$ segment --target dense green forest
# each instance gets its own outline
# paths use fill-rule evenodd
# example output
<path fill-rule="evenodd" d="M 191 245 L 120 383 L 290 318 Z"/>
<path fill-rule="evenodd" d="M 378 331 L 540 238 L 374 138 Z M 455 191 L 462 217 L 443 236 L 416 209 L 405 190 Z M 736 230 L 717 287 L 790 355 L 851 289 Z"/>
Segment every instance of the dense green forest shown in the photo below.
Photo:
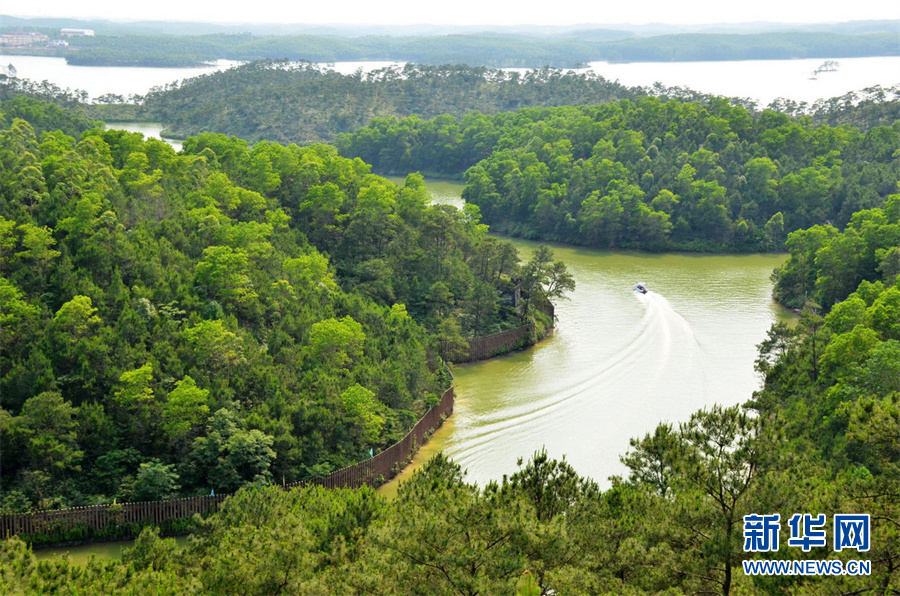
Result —
<path fill-rule="evenodd" d="M 376 176 L 359 157 L 341 157 L 335 147 L 281 145 L 204 133 L 185 141 L 183 152 L 137 134 L 99 129 L 76 100 L 69 109 L 21 96 L 0 102 L 0 444 L 3 512 L 244 488 L 182 546 L 147 529 L 121 561 L 95 561 L 83 567 L 61 560 L 39 562 L 19 539 L 4 540 L 0 561 L 3 592 L 27 594 L 66 590 L 79 593 L 673 594 L 895 594 L 900 591 L 900 200 L 897 186 L 900 124 L 890 120 L 891 106 L 836 107 L 847 122 L 870 121 L 865 127 L 823 124 L 770 110 L 756 114 L 722 99 L 685 101 L 636 96 L 599 106 L 522 109 L 512 113 L 381 120 L 340 142 L 342 152 L 365 146 L 377 164 L 469 174 L 465 210 L 430 205 L 420 176 L 412 174 L 400 188 Z M 791 256 L 775 274 L 777 298 L 803 311 L 797 326 L 774 325 L 760 347 L 756 367 L 766 383 L 742 408 L 714 406 L 634 440 L 622 459 L 629 472 L 603 489 L 567 465 L 538 452 L 499 482 L 476 487 L 456 464 L 439 456 L 414 475 L 390 502 L 370 490 L 281 490 L 268 484 L 318 476 L 399 438 L 449 381 L 435 344 L 518 324 L 512 288 L 517 278 L 527 297 L 545 292 L 563 272 L 544 252 L 522 267 L 512 245 L 488 235 L 480 213 L 520 233 L 555 237 L 566 197 L 586 195 L 566 213 L 574 220 L 593 208 L 602 243 L 665 232 L 665 241 L 681 247 L 787 248 Z M 798 512 L 871 514 L 871 550 L 833 552 L 830 546 L 804 551 L 786 542 L 787 517 Z M 747 559 L 871 560 L 871 576 L 746 576 L 740 564 Z M 743 515 L 781 513 L 783 539 L 777 553 L 744 552 Z M 511 199 L 503 214 L 495 201 Z"/>
<path fill-rule="evenodd" d="M 65 53 L 69 64 L 90 65 L 189 66 L 218 59 L 249 61 L 271 59 L 305 60 L 315 62 L 356 61 L 393 61 L 429 64 L 469 64 L 496 67 L 540 67 L 547 66 L 570 67 L 582 62 L 596 60 L 597 48 L 606 40 L 631 36 L 628 32 L 602 31 L 592 32 L 596 39 L 552 38 L 496 33 L 478 33 L 432 36 L 378 36 L 348 37 L 308 35 L 258 36 L 247 34 L 225 34 L 201 36 L 98 36 L 89 40 L 79 40 L 79 48 Z M 879 42 L 870 34 L 850 43 L 862 52 L 881 51 Z M 831 34 L 814 34 L 830 38 Z"/>
<path fill-rule="evenodd" d="M 243 490 L 200 526 L 183 547 L 146 529 L 121 561 L 95 561 L 83 568 L 64 559 L 39 562 L 17 538 L 6 542 L 0 562 L 0 574 L 9 593 L 37 593 L 63 585 L 75 592 L 231 593 L 452 594 L 760 594 L 896 594 L 900 588 L 900 291 L 896 268 L 882 267 L 874 279 L 840 295 L 842 302 L 825 314 L 808 305 L 796 328 L 775 324 L 761 346 L 756 366 L 766 383 L 743 408 L 713 406 L 679 425 L 661 424 L 654 432 L 633 440 L 622 460 L 630 472 L 603 491 L 565 464 L 538 453 L 501 481 L 480 487 L 467 483 L 461 467 L 439 455 L 402 486 L 390 502 L 369 489 L 328 491 L 317 487 L 287 492 L 276 488 Z M 871 561 L 871 575 L 765 576 L 745 574 L 741 563 L 749 559 Z M 870 550 L 832 550 L 831 518 L 836 513 L 868 513 L 871 517 Z M 755 554 L 744 551 L 743 515 L 781 513 L 782 537 L 777 551 Z M 787 543 L 787 518 L 796 511 L 827 515 L 828 546 L 803 550 Z M 874 209 L 866 217 L 900 227 L 900 195 L 893 196 L 884 210 Z M 836 235 L 823 243 L 823 250 L 842 240 Z"/>
<path fill-rule="evenodd" d="M 458 66 L 412 66 L 384 68 L 363 74 L 344 75 L 309 63 L 291 63 L 283 61 L 261 61 L 185 81 L 180 85 L 150 91 L 142 100 L 144 117 L 166 123 L 166 133 L 177 138 L 206 131 L 231 134 L 254 142 L 260 140 L 307 143 L 333 140 L 337 133 L 355 131 L 375 117 L 420 115 L 427 118 L 448 112 L 460 117 L 475 110 L 490 113 L 513 110 L 525 105 L 562 105 L 603 102 L 633 96 L 631 91 L 598 75 L 567 73 L 553 69 L 534 70 L 523 73 Z"/>
<path fill-rule="evenodd" d="M 896 55 L 898 51 L 895 32 L 871 32 L 848 34 L 820 31 L 784 31 L 749 34 L 709 34 L 693 33 L 635 37 L 632 32 L 606 29 L 587 29 L 547 35 L 506 32 L 470 32 L 445 35 L 254 35 L 247 33 L 223 33 L 203 35 L 151 34 L 99 35 L 77 39 L 63 52 L 69 64 L 103 66 L 192 66 L 219 59 L 246 61 L 266 59 L 305 60 L 319 62 L 384 60 L 425 64 L 464 64 L 494 67 L 570 68 L 593 61 L 684 61 L 823 58 Z"/>
<path fill-rule="evenodd" d="M 3 331 L 0 361 L 0 449 L 3 453 L 1 507 L 5 512 L 112 501 L 156 499 L 181 494 L 227 493 L 249 483 L 289 482 L 317 476 L 360 460 L 401 438 L 449 383 L 448 370 L 437 355 L 438 341 L 464 347 L 464 336 L 484 335 L 531 319 L 529 299 L 555 289 L 567 274 L 546 253 L 521 267 L 513 245 L 489 236 L 476 207 L 431 206 L 421 176 L 410 175 L 402 189 L 370 173 L 367 163 L 339 157 L 333 147 L 259 144 L 209 133 L 187 140 L 179 154 L 164 142 L 121 131 L 104 131 L 80 115 L 24 96 L 0 103 L 0 305 Z M 523 293 L 525 309 L 515 309 L 515 279 Z"/>
<path fill-rule="evenodd" d="M 699 34 L 666 35 L 613 41 L 600 47 L 602 57 L 593 59 L 628 62 L 755 60 L 771 59 L 822 58 L 886 55 L 896 55 L 898 51 L 896 35 L 885 33 L 862 35 L 845 35 L 797 32 L 783 33 L 779 32 L 748 35 Z"/>
<path fill-rule="evenodd" d="M 868 209 L 854 213 L 844 230 L 840 231 L 830 224 L 818 225 L 788 234 L 786 245 L 791 257 L 776 271 L 773 277 L 775 281 L 774 295 L 781 303 L 794 308 L 801 308 L 808 303 L 838 310 L 858 307 L 860 303 L 846 300 L 848 293 L 860 284 L 873 282 L 880 278 L 894 279 L 900 272 L 900 194 L 893 194 L 887 198 L 883 209 Z"/>
<path fill-rule="evenodd" d="M 817 112 L 819 122 L 835 112 L 839 120 L 874 123 L 862 131 L 850 125 L 817 124 L 810 116 L 795 118 L 769 109 L 756 113 L 721 98 L 687 101 L 644 96 L 596 106 L 529 108 L 494 115 L 470 114 L 460 119 L 446 114 L 427 121 L 417 117 L 374 119 L 369 126 L 338 138 L 337 144 L 344 155 L 361 157 L 380 171 L 422 171 L 452 177 L 465 172 L 467 184 L 463 198 L 480 207 L 485 219 L 495 230 L 529 238 L 541 238 L 605 248 L 624 247 L 652 250 L 752 251 L 781 249 L 787 232 L 828 221 L 841 226 L 858 210 L 880 206 L 900 178 L 900 119 L 893 119 L 900 101 L 858 103 L 856 110 L 839 101 L 822 106 Z"/>

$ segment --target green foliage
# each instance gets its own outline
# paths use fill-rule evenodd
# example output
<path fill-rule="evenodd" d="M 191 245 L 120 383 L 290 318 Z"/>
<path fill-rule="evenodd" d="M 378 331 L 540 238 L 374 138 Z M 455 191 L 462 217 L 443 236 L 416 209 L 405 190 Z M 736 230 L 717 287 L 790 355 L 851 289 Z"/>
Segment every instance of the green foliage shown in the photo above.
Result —
<path fill-rule="evenodd" d="M 188 80 L 177 87 L 153 90 L 143 100 L 144 117 L 165 122 L 167 133 L 181 138 L 208 130 L 233 135 L 255 142 L 261 140 L 302 143 L 332 142 L 339 133 L 352 133 L 365 125 L 383 126 L 388 116 L 413 119 L 438 117 L 441 121 L 431 128 L 427 139 L 415 139 L 415 146 L 404 146 L 401 136 L 387 131 L 394 143 L 379 154 L 381 132 L 374 132 L 363 142 L 373 150 L 354 152 L 380 170 L 406 174 L 412 171 L 444 171 L 415 166 L 423 157 L 433 162 L 446 148 L 452 150 L 454 171 L 461 172 L 466 155 L 453 146 L 463 137 L 480 158 L 487 156 L 495 132 L 470 131 L 479 135 L 473 139 L 463 126 L 440 114 L 450 113 L 467 121 L 483 119 L 480 113 L 497 113 L 528 105 L 572 105 L 633 96 L 631 90 L 591 73 L 577 73 L 545 68 L 524 73 L 465 66 L 466 60 L 422 60 L 412 64 L 347 75 L 306 62 L 290 62 L 283 60 L 260 60 L 210 75 Z M 509 45 L 504 41 L 502 56 L 508 56 Z M 427 64 L 442 64 L 446 66 L 423 66 Z"/>
<path fill-rule="evenodd" d="M 196 580 L 189 577 L 183 578 L 171 573 L 159 572 L 148 566 L 125 566 L 115 561 L 104 561 L 96 558 L 83 566 L 61 557 L 46 561 L 38 560 L 25 543 L 16 537 L 4 542 L 0 558 L 4 591 L 10 594 L 27 594 L 52 592 L 64 589 L 76 593 L 110 593 L 127 591 L 148 594 L 180 593 L 184 594 L 197 593 Z"/>
<path fill-rule="evenodd" d="M 659 424 L 653 434 L 648 434 L 641 440 L 633 439 L 629 442 L 631 450 L 619 459 L 629 468 L 630 477 L 633 481 L 646 485 L 664 498 L 672 487 L 681 455 L 679 438 L 670 424 Z"/>
<path fill-rule="evenodd" d="M 473 336 L 520 324 L 518 313 L 499 304 L 511 300 L 518 264 L 514 247 L 488 237 L 476 210 L 430 206 L 422 178 L 412 175 L 403 189 L 369 173 L 369 165 L 337 156 L 335 148 L 247 142 L 209 133 L 187 140 L 180 155 L 160 141 L 121 131 L 45 131 L 38 140 L 43 103 L 19 100 L 0 105 L 0 325 L 0 403 L 2 407 L 0 502 L 12 510 L 84 505 L 153 496 L 224 492 L 283 479 L 292 483 L 346 466 L 402 438 L 427 407 L 423 397 L 445 390 L 446 376 L 437 351 L 440 325 L 446 321 Z M 446 293 L 429 295 L 434 284 L 444 284 Z M 36 118 L 31 123 L 10 114 Z"/>
<path fill-rule="evenodd" d="M 52 480 L 58 480 L 81 471 L 81 463 L 84 453 L 78 449 L 77 440 L 78 423 L 75 417 L 75 409 L 57 392 L 46 392 L 25 401 L 19 416 L 12 420 L 9 428 L 4 430 L 10 434 L 9 440 L 13 449 L 7 452 L 7 457 L 20 449 L 25 463 L 30 470 L 47 472 Z"/>
<path fill-rule="evenodd" d="M 316 366 L 325 368 L 344 369 L 355 360 L 362 356 L 364 342 L 366 338 L 361 325 L 351 317 L 347 316 L 339 320 L 332 318 L 315 323 L 311 328 L 308 347 L 309 351 L 309 358 Z"/>
<path fill-rule="evenodd" d="M 779 301 L 789 306 L 799 308 L 808 299 L 827 309 L 838 308 L 840 318 L 847 316 L 851 307 L 841 304 L 861 283 L 870 282 L 881 276 L 896 282 L 892 266 L 892 251 L 897 248 L 900 226 L 897 220 L 888 217 L 897 195 L 889 195 L 886 201 L 887 209 L 875 208 L 855 213 L 846 228 L 841 232 L 830 226 L 815 226 L 809 229 L 795 231 L 788 235 L 787 246 L 791 257 L 772 275 L 776 283 L 774 294 Z M 896 319 L 896 298 L 892 292 L 882 297 L 877 316 L 877 328 L 892 337 L 896 332 L 891 321 Z M 860 304 L 854 303 L 853 309 L 858 311 Z"/>
<path fill-rule="evenodd" d="M 165 429 L 170 439 L 177 441 L 183 439 L 191 432 L 192 428 L 202 425 L 208 417 L 209 409 L 207 402 L 210 391 L 199 388 L 190 376 L 185 376 L 182 380 L 177 382 L 174 389 L 168 394 L 162 413 Z"/>
<path fill-rule="evenodd" d="M 562 298 L 565 293 L 573 291 L 575 287 L 575 281 L 562 261 L 553 261 L 552 250 L 544 245 L 539 245 L 535 250 L 530 260 L 523 268 L 522 286 L 525 291 L 531 296 L 546 300 L 552 298 Z"/>
<path fill-rule="evenodd" d="M 340 396 L 345 410 L 352 420 L 361 427 L 365 440 L 370 443 L 376 443 L 384 424 L 384 419 L 376 413 L 380 409 L 377 402 L 374 398 L 376 394 L 357 384 L 344 391 Z"/>
<path fill-rule="evenodd" d="M 90 118 L 83 106 L 78 105 L 80 98 L 66 96 L 65 92 L 45 81 L 38 83 L 16 80 L 14 84 L 20 85 L 20 89 L 11 89 L 9 84 L 0 85 L 0 108 L 8 122 L 14 119 L 30 122 L 35 133 L 39 135 L 45 131 L 60 130 L 67 135 L 75 137 L 87 130 L 100 126 L 101 122 Z M 49 103 L 49 101 L 60 102 L 62 106 Z"/>
<path fill-rule="evenodd" d="M 478 206 L 493 229 L 527 238 L 561 241 L 604 248 L 624 247 L 648 250 L 741 251 L 781 250 L 786 239 L 789 250 L 801 242 L 787 233 L 824 222 L 848 223 L 856 210 L 882 205 L 900 175 L 890 142 L 895 149 L 900 138 L 893 120 L 857 124 L 868 133 L 846 126 L 814 125 L 809 117 L 793 119 L 768 109 L 757 113 L 718 97 L 692 99 L 658 90 L 659 97 L 637 95 L 611 103 L 573 107 L 531 107 L 498 114 L 445 114 L 426 121 L 418 117 L 375 119 L 366 127 L 337 139 L 343 154 L 362 157 L 384 171 L 419 171 L 466 177 L 465 200 Z M 864 243 L 878 243 L 862 256 L 874 270 L 887 255 L 885 222 L 864 214 L 851 223 L 858 236 L 820 257 L 819 267 L 847 267 Z M 851 292 L 860 279 L 839 276 L 821 279 L 821 292 L 831 304 L 835 295 Z"/>
<path fill-rule="evenodd" d="M 273 482 L 270 468 L 276 454 L 272 449 L 274 438 L 256 429 L 248 430 L 242 428 L 241 422 L 233 412 L 221 408 L 210 418 L 208 434 L 194 440 L 190 457 L 190 470 L 195 483 L 205 488 L 210 487 L 221 494 L 233 492 L 245 484 L 252 483 L 263 485 Z"/>
<path fill-rule="evenodd" d="M 173 498 L 177 493 L 179 487 L 176 483 L 179 477 L 173 470 L 173 465 L 164 465 L 158 462 L 149 462 L 141 463 L 134 481 L 134 487 L 131 498 L 136 501 L 158 501 Z"/>

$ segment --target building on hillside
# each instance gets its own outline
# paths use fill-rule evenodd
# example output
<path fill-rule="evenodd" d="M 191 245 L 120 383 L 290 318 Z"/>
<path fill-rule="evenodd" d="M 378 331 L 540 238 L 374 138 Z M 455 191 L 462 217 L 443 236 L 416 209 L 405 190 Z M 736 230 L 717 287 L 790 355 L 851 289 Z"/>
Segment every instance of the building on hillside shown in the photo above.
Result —
<path fill-rule="evenodd" d="M 94 36 L 94 30 L 89 29 L 62 28 L 59 33 L 63 36 L 71 37 Z"/>
<path fill-rule="evenodd" d="M 42 33 L 28 32 L 15 32 L 11 33 L 0 34 L 0 46 L 4 46 L 8 47 L 13 46 L 28 46 L 41 43 L 47 43 L 50 37 Z"/>

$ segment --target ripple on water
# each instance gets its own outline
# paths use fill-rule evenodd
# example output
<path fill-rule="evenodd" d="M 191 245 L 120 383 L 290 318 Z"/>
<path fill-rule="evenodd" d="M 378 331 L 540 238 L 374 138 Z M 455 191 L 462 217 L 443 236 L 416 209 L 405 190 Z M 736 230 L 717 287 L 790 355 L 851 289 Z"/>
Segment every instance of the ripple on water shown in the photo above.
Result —
<path fill-rule="evenodd" d="M 552 335 L 534 348 L 483 363 L 455 367 L 457 397 L 453 415 L 423 448 L 403 477 L 441 450 L 468 470 L 468 480 L 482 483 L 516 472 L 516 460 L 545 447 L 552 457 L 566 457 L 578 472 L 605 484 L 608 477 L 626 471 L 618 458 L 628 450 L 630 437 L 641 437 L 664 421 L 676 423 L 687 420 L 695 410 L 717 403 L 729 405 L 745 402 L 761 382 L 753 370 L 757 345 L 773 322 L 794 316 L 772 303 L 770 273 L 783 262 L 785 255 L 726 255 L 654 254 L 601 251 L 565 246 L 553 246 L 555 257 L 566 263 L 578 286 L 568 299 L 556 302 L 557 325 Z M 514 241 L 525 260 L 538 243 Z M 641 296 L 632 290 L 637 281 L 646 281 L 652 292 Z M 397 490 L 394 482 L 384 492 Z M 442 182 L 450 192 L 453 183 Z"/>
<path fill-rule="evenodd" d="M 628 450 L 628 440 L 651 431 L 660 421 L 683 422 L 696 410 L 714 403 L 734 404 L 748 400 L 759 381 L 752 370 L 755 348 L 778 313 L 771 303 L 769 273 L 783 258 L 775 255 L 743 257 L 612 253 L 555 246 L 556 257 L 566 261 L 579 286 L 569 299 L 557 304 L 558 324 L 553 336 L 531 351 L 456 369 L 458 396 L 452 431 L 437 436 L 442 451 L 469 470 L 469 479 L 482 483 L 516 471 L 515 461 L 545 446 L 552 457 L 565 457 L 579 471 L 600 481 L 625 471 L 618 458 Z M 646 280 L 653 290 L 644 296 L 631 291 L 637 279 Z M 517 242 L 527 249 L 533 245 Z"/>

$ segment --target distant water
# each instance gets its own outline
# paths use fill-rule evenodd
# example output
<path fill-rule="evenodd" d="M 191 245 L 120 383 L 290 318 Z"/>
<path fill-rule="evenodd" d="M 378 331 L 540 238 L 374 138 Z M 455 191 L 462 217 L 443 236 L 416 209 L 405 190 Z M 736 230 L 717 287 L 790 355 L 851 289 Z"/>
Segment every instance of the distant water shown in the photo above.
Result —
<path fill-rule="evenodd" d="M 461 195 L 464 188 L 464 183 L 457 181 L 428 178 L 426 182 L 427 189 L 431 196 L 431 202 L 434 204 L 443 204 L 452 205 L 460 209 L 466 204 Z M 405 177 L 391 176 L 384 177 L 401 187 L 405 184 Z"/>
<path fill-rule="evenodd" d="M 813 81 L 811 73 L 827 59 L 767 60 L 720 62 L 590 63 L 590 70 L 628 86 L 651 86 L 657 82 L 670 86 L 682 86 L 706 93 L 751 98 L 763 107 L 778 97 L 811 103 L 821 98 L 830 98 L 876 85 L 887 87 L 900 83 L 900 57 L 836 58 L 840 65 L 839 71 L 820 73 Z M 63 58 L 26 56 L 5 56 L 0 53 L 0 65 L 14 64 L 20 77 L 38 81 L 46 80 L 63 88 L 85 90 L 92 99 L 106 93 L 143 95 L 153 87 L 228 68 L 239 63 L 220 59 L 214 66 L 195 68 L 102 67 L 68 65 Z M 344 74 L 350 74 L 361 68 L 365 72 L 403 63 L 384 61 L 356 61 L 322 64 Z"/>
<path fill-rule="evenodd" d="M 828 99 L 877 85 L 888 87 L 900 84 L 900 56 L 888 57 L 844 58 L 835 59 L 841 64 L 836 72 L 822 72 L 814 76 L 813 72 L 827 59 L 762 60 L 719 62 L 623 63 L 594 62 L 590 64 L 591 70 L 611 80 L 617 80 L 626 86 L 651 86 L 658 81 L 666 86 L 682 86 L 706 93 L 753 99 L 761 107 L 768 106 L 775 98 L 785 98 L 798 102 L 813 103 L 819 99 Z"/>
<path fill-rule="evenodd" d="M 0 53 L 0 65 L 12 64 L 16 69 L 18 78 L 29 79 L 35 82 L 48 81 L 63 89 L 80 90 L 86 91 L 91 99 L 110 93 L 121 95 L 125 97 L 134 94 L 143 95 L 156 86 L 161 86 L 188 78 L 223 70 L 239 64 L 233 61 L 219 60 L 214 65 L 191 68 L 112 67 L 68 65 L 63 57 L 19 56 L 7 56 Z"/>
<path fill-rule="evenodd" d="M 106 128 L 111 130 L 119 129 L 131 132 L 138 132 L 144 135 L 145 139 L 154 138 L 164 140 L 173 147 L 176 151 L 180 151 L 182 147 L 182 141 L 180 140 L 162 137 L 161 132 L 164 128 L 163 124 L 150 122 L 113 122 L 107 124 Z"/>

